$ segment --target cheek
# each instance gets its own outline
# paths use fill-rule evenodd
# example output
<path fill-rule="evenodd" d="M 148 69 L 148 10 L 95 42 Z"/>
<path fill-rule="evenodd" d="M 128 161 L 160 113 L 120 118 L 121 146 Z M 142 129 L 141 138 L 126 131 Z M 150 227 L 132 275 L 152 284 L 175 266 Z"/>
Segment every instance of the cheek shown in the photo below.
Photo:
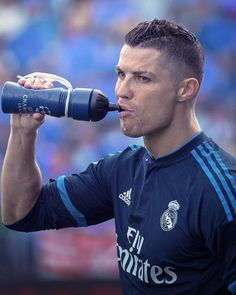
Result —
<path fill-rule="evenodd" d="M 165 121 L 169 121 L 173 116 L 175 105 L 175 100 L 173 94 L 174 93 L 169 93 L 169 95 L 155 95 L 157 94 L 150 95 L 142 105 L 142 106 L 139 110 L 139 116 L 144 119 L 142 120 L 148 120 L 151 124 L 151 122 L 155 122 L 160 123 Z"/>
<path fill-rule="evenodd" d="M 115 91 L 116 96 L 117 94 L 117 92 L 119 88 L 120 84 L 118 80 L 117 79 L 115 86 L 115 90 L 114 88 Z"/>

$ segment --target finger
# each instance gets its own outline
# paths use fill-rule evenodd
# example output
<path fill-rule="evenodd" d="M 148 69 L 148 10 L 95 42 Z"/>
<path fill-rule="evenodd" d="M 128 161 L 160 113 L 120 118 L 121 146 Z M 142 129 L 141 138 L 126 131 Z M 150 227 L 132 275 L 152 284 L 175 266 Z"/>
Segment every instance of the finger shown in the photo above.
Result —
<path fill-rule="evenodd" d="M 26 79 L 22 77 L 22 79 L 21 77 L 18 81 L 18 84 L 24 86 L 24 85 L 26 81 Z"/>
<path fill-rule="evenodd" d="M 27 78 L 25 82 L 24 87 L 29 88 L 34 88 L 34 84 L 35 78 L 33 77 L 29 78 Z"/>
<path fill-rule="evenodd" d="M 39 89 L 44 88 L 44 83 L 45 85 L 46 81 L 45 79 L 40 77 L 36 77 L 34 81 L 34 87 L 35 89 Z"/>
<path fill-rule="evenodd" d="M 52 82 L 48 81 L 46 81 L 42 86 L 41 84 L 41 89 L 46 89 L 55 87 L 54 86 L 54 84 Z"/>
<path fill-rule="evenodd" d="M 31 84 L 31 88 L 34 89 L 45 89 L 54 87 L 51 81 L 40 77 L 35 77 L 34 79 L 30 78 L 28 82 Z"/>
<path fill-rule="evenodd" d="M 45 119 L 45 115 L 40 113 L 34 113 L 33 112 L 32 117 L 39 122 L 41 122 Z"/>
<path fill-rule="evenodd" d="M 19 84 L 27 88 L 38 89 L 45 89 L 52 88 L 54 87 L 54 83 L 53 85 L 52 80 L 41 78 L 43 77 L 31 77 L 27 78 L 19 76 L 18 75 L 19 81 L 18 79 L 18 84 Z"/>

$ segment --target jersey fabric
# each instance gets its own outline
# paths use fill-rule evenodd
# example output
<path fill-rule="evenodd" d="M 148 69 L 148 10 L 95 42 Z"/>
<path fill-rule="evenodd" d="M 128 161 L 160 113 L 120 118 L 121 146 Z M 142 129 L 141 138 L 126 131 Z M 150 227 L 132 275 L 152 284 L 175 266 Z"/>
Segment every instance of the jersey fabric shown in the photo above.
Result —
<path fill-rule="evenodd" d="M 93 225 L 115 217 L 115 221 L 117 240 L 117 255 L 122 289 L 124 295 L 163 294 L 199 294 L 230 294 L 236 290 L 236 159 L 218 146 L 202 132 L 172 153 L 157 159 L 153 158 L 144 147 L 132 146 L 119 153 L 107 157 L 96 163 L 90 164 L 84 172 L 66 177 L 62 176 L 50 182 L 43 187 L 40 197 L 31 212 L 22 220 L 8 227 L 15 230 L 24 231 L 29 231 Z"/>

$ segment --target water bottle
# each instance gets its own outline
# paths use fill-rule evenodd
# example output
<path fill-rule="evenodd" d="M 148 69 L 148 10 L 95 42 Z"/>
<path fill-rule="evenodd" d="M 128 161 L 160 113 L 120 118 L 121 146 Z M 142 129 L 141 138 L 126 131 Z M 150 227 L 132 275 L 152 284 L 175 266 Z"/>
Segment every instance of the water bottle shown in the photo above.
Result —
<path fill-rule="evenodd" d="M 76 120 L 89 121 L 98 121 L 104 118 L 109 111 L 120 111 L 119 105 L 111 103 L 104 93 L 97 89 L 83 88 L 76 88 L 71 90 L 60 87 L 57 88 L 43 89 L 38 90 L 25 88 L 16 83 L 7 81 L 2 88 L 1 99 L 2 111 L 5 113 L 20 113 L 24 114 L 37 112 L 56 117 L 62 117 L 64 116 L 72 118 Z"/>

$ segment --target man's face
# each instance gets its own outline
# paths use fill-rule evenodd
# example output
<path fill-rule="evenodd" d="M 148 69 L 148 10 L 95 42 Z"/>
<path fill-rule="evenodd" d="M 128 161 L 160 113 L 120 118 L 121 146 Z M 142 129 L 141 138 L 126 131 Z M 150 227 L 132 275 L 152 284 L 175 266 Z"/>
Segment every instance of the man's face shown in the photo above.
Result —
<path fill-rule="evenodd" d="M 127 45 L 124 45 L 121 51 L 117 67 L 117 74 L 118 76 L 115 90 L 118 102 L 125 111 L 120 112 L 120 120 L 123 133 L 131 137 L 135 137 L 153 135 L 157 134 L 169 127 L 173 120 L 175 112 L 176 100 L 176 89 L 170 75 L 170 67 L 167 67 L 165 62 L 166 58 L 164 53 L 150 48 L 133 48 Z"/>

